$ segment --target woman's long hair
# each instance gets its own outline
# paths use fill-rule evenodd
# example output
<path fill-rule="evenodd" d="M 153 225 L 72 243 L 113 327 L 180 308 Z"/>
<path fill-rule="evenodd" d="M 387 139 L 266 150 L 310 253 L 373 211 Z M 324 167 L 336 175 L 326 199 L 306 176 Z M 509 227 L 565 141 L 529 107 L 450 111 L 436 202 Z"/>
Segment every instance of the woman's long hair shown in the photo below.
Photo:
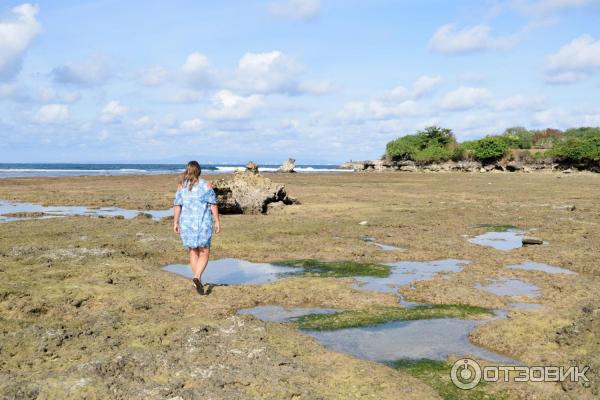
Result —
<path fill-rule="evenodd" d="M 201 167 L 197 161 L 191 161 L 187 163 L 185 171 L 181 174 L 179 182 L 180 186 L 188 185 L 188 189 L 191 191 L 194 185 L 198 183 L 201 172 Z"/>

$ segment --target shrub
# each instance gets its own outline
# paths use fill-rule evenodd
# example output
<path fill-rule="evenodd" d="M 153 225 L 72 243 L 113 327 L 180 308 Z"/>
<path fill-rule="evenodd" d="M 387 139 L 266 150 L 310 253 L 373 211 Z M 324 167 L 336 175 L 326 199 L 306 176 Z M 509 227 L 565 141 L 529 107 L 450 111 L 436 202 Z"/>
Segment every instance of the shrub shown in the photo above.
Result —
<path fill-rule="evenodd" d="M 547 130 L 536 131 L 532 131 L 533 135 L 532 140 L 532 148 L 543 149 L 547 149 L 552 148 L 554 144 L 565 135 L 559 130 L 555 129 L 545 129 Z"/>
<path fill-rule="evenodd" d="M 488 136 L 477 141 L 474 146 L 474 157 L 478 160 L 482 162 L 492 162 L 496 161 L 500 159 L 505 155 L 508 150 L 508 146 L 505 141 L 501 138 L 497 136 Z"/>
<path fill-rule="evenodd" d="M 578 162 L 582 162 L 587 163 L 600 161 L 600 131 L 597 135 L 589 132 L 578 132 L 569 136 L 564 140 L 557 142 L 552 149 L 548 151 L 549 155 L 556 157 L 563 161 Z"/>
<path fill-rule="evenodd" d="M 505 142 L 509 148 L 522 149 L 529 149 L 532 147 L 533 143 L 534 132 L 528 130 L 522 127 L 515 127 L 506 129 L 504 133 L 500 136 Z"/>
<path fill-rule="evenodd" d="M 416 152 L 421 146 L 422 138 L 416 135 L 409 135 L 396 139 L 388 143 L 386 147 L 386 156 L 396 159 L 402 159 L 404 160 L 409 159 L 413 159 Z"/>
<path fill-rule="evenodd" d="M 430 163 L 446 161 L 450 159 L 453 155 L 453 151 L 447 147 L 443 147 L 435 145 L 426 147 L 422 150 L 418 150 L 414 155 L 413 160 L 421 164 L 426 164 Z"/>
<path fill-rule="evenodd" d="M 395 159 L 406 160 L 412 160 L 424 163 L 443 161 L 449 160 L 452 156 L 453 150 L 456 146 L 456 140 L 451 130 L 449 129 L 432 126 L 427 128 L 412 135 L 407 135 L 394 140 L 387 144 L 385 156 Z"/>

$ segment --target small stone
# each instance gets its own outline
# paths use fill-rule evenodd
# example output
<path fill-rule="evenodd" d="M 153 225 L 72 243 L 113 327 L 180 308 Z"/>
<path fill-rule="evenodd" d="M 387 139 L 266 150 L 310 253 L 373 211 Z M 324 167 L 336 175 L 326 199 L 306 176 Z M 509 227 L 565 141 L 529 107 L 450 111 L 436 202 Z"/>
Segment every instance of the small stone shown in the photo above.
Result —
<path fill-rule="evenodd" d="M 360 225 L 364 226 L 368 224 L 368 221 L 364 220 L 364 221 L 359 222 L 359 226 Z"/>
<path fill-rule="evenodd" d="M 539 245 L 543 244 L 543 240 L 538 238 L 529 236 L 526 236 L 522 238 L 522 244 L 525 245 Z"/>

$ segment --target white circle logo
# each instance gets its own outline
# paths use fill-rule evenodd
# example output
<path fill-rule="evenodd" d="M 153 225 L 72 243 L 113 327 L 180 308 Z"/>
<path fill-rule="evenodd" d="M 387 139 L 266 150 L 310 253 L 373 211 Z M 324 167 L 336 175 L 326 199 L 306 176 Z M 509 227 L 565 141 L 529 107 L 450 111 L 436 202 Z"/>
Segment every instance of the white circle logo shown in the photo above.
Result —
<path fill-rule="evenodd" d="M 450 373 L 453 384 L 460 389 L 469 390 L 477 386 L 481 380 L 482 376 L 482 371 L 480 365 L 475 361 L 468 358 L 464 358 L 458 360 L 454 363 Z"/>

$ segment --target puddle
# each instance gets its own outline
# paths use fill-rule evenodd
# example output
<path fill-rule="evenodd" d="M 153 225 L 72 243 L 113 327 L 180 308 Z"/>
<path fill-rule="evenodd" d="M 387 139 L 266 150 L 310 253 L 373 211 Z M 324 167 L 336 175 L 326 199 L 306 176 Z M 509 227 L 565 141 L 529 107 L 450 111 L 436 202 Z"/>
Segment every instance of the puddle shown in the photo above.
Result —
<path fill-rule="evenodd" d="M 400 286 L 406 285 L 412 283 L 413 281 L 430 279 L 439 273 L 450 272 L 460 272 L 465 264 L 470 262 L 466 260 L 446 259 L 426 262 L 405 261 L 385 264 L 392 267 L 391 271 L 389 276 L 384 278 L 374 277 L 355 277 L 357 283 L 355 287 L 366 290 L 391 293 L 397 293 Z"/>
<path fill-rule="evenodd" d="M 302 268 L 278 266 L 266 263 L 254 263 L 243 260 L 230 258 L 223 258 L 225 259 L 210 260 L 207 267 L 202 277 L 203 282 L 222 285 L 255 284 L 261 284 L 275 281 L 291 274 L 301 272 Z M 189 264 L 171 264 L 163 268 L 163 270 L 181 275 L 189 278 L 193 277 Z"/>
<path fill-rule="evenodd" d="M 259 306 L 251 308 L 242 309 L 238 311 L 238 314 L 252 315 L 258 319 L 271 322 L 289 322 L 299 317 L 311 314 L 332 314 L 341 311 L 336 309 L 320 308 L 285 308 L 280 306 L 270 305 L 265 306 Z"/>
<path fill-rule="evenodd" d="M 349 354 L 362 359 L 380 362 L 387 362 L 402 359 L 422 359 L 447 360 L 449 355 L 470 356 L 494 362 L 516 364 L 516 361 L 476 346 L 470 342 L 468 336 L 472 329 L 476 326 L 487 321 L 464 320 L 452 318 L 440 319 L 391 322 L 371 327 L 342 329 L 334 331 L 303 331 L 316 339 L 319 343 L 332 350 Z"/>
<path fill-rule="evenodd" d="M 475 287 L 495 294 L 499 296 L 520 296 L 537 297 L 541 296 L 537 292 L 539 287 L 519 279 L 511 278 L 501 278 L 486 285 L 476 284 Z"/>
<path fill-rule="evenodd" d="M 541 309 L 543 307 L 541 304 L 535 303 L 522 303 L 519 302 L 515 303 L 509 303 L 509 307 L 515 309 L 525 310 L 529 310 L 532 311 Z"/>
<path fill-rule="evenodd" d="M 342 329 L 333 331 L 302 330 L 303 332 L 315 338 L 318 342 L 332 350 L 346 353 L 359 358 L 381 362 L 394 361 L 400 359 L 428 359 L 445 360 L 451 355 L 469 356 L 501 363 L 516 363 L 515 361 L 474 345 L 469 340 L 469 334 L 474 327 L 490 320 L 464 320 L 456 318 L 407 321 L 395 321 L 368 327 Z M 301 271 L 301 268 L 285 267 L 264 263 L 253 263 L 237 259 L 221 259 L 210 262 L 203 279 L 206 283 L 223 284 L 258 284 L 270 282 Z M 438 273 L 460 271 L 468 261 L 450 259 L 430 262 L 400 262 L 387 264 L 393 267 L 389 278 L 355 277 L 361 289 L 397 293 L 397 287 L 419 280 L 431 278 Z M 287 308 L 276 305 L 264 305 L 238 310 L 239 314 L 251 315 L 263 321 L 284 323 L 309 314 L 332 314 L 340 310 L 325 308 Z M 192 278 L 190 267 L 184 264 L 174 264 L 162 268 L 166 271 Z M 419 304 L 404 301 L 400 298 L 401 303 L 409 307 Z M 495 318 L 503 317 L 506 313 L 498 313 Z"/>
<path fill-rule="evenodd" d="M 390 251 L 401 250 L 403 251 L 404 249 L 400 247 L 389 245 L 384 244 L 376 242 L 377 238 L 368 236 L 363 236 L 361 239 L 366 242 L 371 243 L 376 246 L 385 251 Z"/>
<path fill-rule="evenodd" d="M 496 249 L 506 251 L 522 247 L 522 239 L 524 235 L 524 231 L 513 229 L 509 229 L 505 231 L 490 231 L 468 239 L 469 242 L 480 245 L 492 247 Z"/>
<path fill-rule="evenodd" d="M 547 264 L 532 262 L 523 262 L 525 263 L 509 265 L 508 264 L 507 268 L 533 271 L 540 271 L 545 272 L 551 274 L 566 274 L 573 275 L 577 273 L 563 268 L 547 265 Z"/>
<path fill-rule="evenodd" d="M 392 251 L 399 250 L 403 250 L 405 249 L 396 246 L 388 245 L 383 244 L 375 242 L 372 242 L 373 244 L 374 245 L 385 251 Z"/>
<path fill-rule="evenodd" d="M 133 219 L 141 213 L 149 214 L 152 220 L 156 221 L 167 216 L 172 215 L 172 209 L 162 210 L 145 210 L 141 211 L 135 210 L 130 210 L 114 207 L 92 208 L 81 206 L 43 206 L 38 204 L 23 202 L 11 202 L 0 200 L 0 223 L 26 220 L 55 218 L 59 217 L 74 216 L 113 217 L 122 217 L 125 219 Z M 5 214 L 22 213 L 20 212 L 35 213 L 43 213 L 47 215 L 37 217 L 15 217 L 5 216 Z"/>

